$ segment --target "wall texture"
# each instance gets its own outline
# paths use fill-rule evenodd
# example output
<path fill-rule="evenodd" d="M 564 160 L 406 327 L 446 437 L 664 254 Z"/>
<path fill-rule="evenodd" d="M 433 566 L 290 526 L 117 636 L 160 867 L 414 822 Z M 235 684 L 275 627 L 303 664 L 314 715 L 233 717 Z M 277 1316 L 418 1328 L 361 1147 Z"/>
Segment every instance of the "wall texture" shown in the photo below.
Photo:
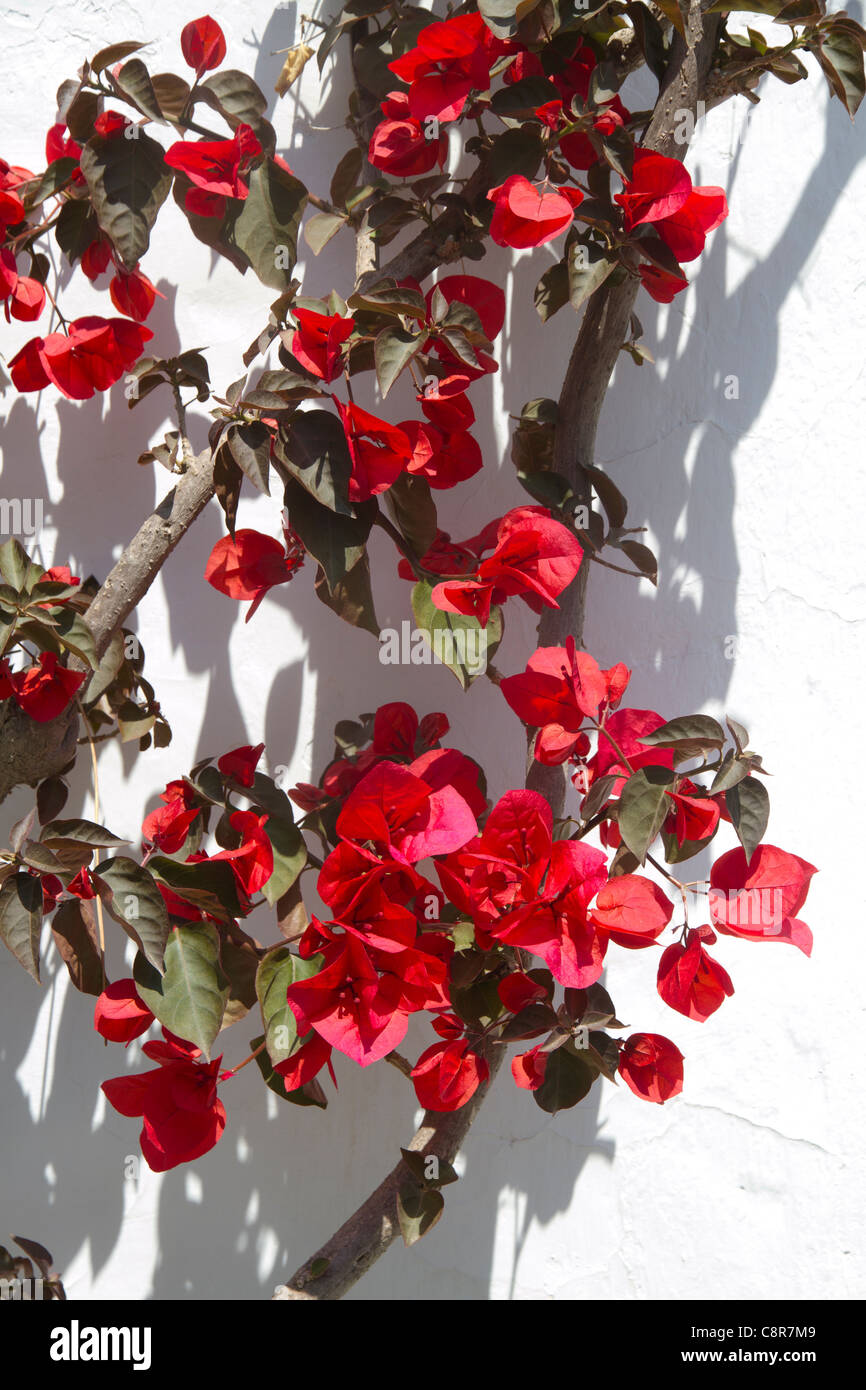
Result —
<path fill-rule="evenodd" d="M 352 1295 L 371 1299 L 862 1298 L 864 1261 L 852 1235 L 864 1223 L 863 1114 L 858 1102 L 864 948 L 858 819 L 851 812 L 861 755 L 849 713 L 865 660 L 866 597 L 856 528 L 863 511 L 864 124 L 853 127 L 815 68 L 807 85 L 769 87 L 757 111 L 726 105 L 703 122 L 688 162 L 695 181 L 725 186 L 732 214 L 713 238 L 689 289 L 672 307 L 638 306 L 657 365 L 638 368 L 623 356 L 603 420 L 599 452 L 661 558 L 658 591 L 600 569 L 592 576 L 588 644 L 603 665 L 622 659 L 635 669 L 630 701 L 674 714 L 699 708 L 744 720 L 773 775 L 770 839 L 820 865 L 806 914 L 816 933 L 814 956 L 726 939 L 717 953 L 734 978 L 736 995 L 704 1026 L 670 1013 L 655 996 L 650 953 L 615 953 L 608 979 L 623 1020 L 673 1036 L 687 1057 L 686 1093 L 662 1110 L 608 1085 L 577 1110 L 547 1118 L 503 1076 L 474 1130 L 443 1222 L 415 1251 L 394 1250 Z M 210 1156 L 165 1176 L 124 1177 L 126 1155 L 137 1155 L 136 1126 L 103 1105 L 98 1082 L 124 1068 L 121 1049 L 105 1050 L 54 953 L 48 952 L 42 995 L 5 954 L 0 962 L 0 1223 L 52 1248 L 71 1297 L 263 1299 L 356 1206 L 411 1132 L 414 1103 L 394 1071 L 338 1066 L 340 1092 L 324 1115 L 282 1107 L 246 1074 L 231 1085 L 227 1134 Z M 161 787 L 203 755 L 266 739 L 269 764 L 304 778 L 328 757 L 333 722 L 397 697 L 450 715 L 453 741 L 486 764 L 494 795 L 521 781 L 521 743 L 513 717 L 480 686 L 465 697 L 445 670 L 380 666 L 371 638 L 342 627 L 314 599 L 309 571 L 268 599 L 253 621 L 201 581 L 205 560 L 223 525 L 213 503 L 169 563 L 137 615 L 149 673 L 175 731 L 171 748 L 138 758 L 112 745 L 100 754 L 104 816 L 132 840 Z M 169 480 L 134 465 L 138 453 L 171 426 L 161 395 L 129 413 L 120 387 L 79 407 L 53 395 L 4 398 L 1 494 L 47 498 L 43 556 L 103 575 Z M 4 35 L 0 113 L 5 159 L 38 167 L 54 88 L 103 43 L 126 37 L 151 39 L 155 70 L 180 64 L 178 32 L 193 12 L 164 1 L 0 4 Z M 445 499 L 444 523 L 458 539 L 523 500 L 508 455 L 509 414 L 535 395 L 556 394 L 576 320 L 567 308 L 542 330 L 530 302 L 539 264 L 499 254 L 479 269 L 507 287 L 514 325 L 499 375 L 474 390 L 486 470 Z M 193 243 L 173 213 L 162 217 L 145 268 L 165 294 L 151 319 L 157 350 L 207 345 L 215 384 L 231 382 L 273 296 Z M 346 53 L 319 79 L 314 65 L 273 116 L 284 155 L 310 186 L 324 193 L 325 173 L 348 145 L 343 118 Z M 229 64 L 249 69 L 270 93 L 286 47 L 297 40 L 297 7 L 254 1 L 215 9 L 229 40 Z M 406 617 L 407 591 L 384 544 L 373 557 L 381 624 Z M 348 245 L 340 239 L 301 266 L 307 294 L 345 286 Z M 528 611 L 512 603 L 499 667 L 520 670 L 533 644 Z M 278 503 L 244 497 L 239 521 L 276 533 Z M 226 1036 L 226 1060 L 239 1060 L 254 1029 L 241 1025 Z M 87 285 L 68 296 L 77 312 L 103 312 Z M 203 446 L 208 420 L 192 411 L 194 444 Z M 3 807 L 4 825 L 27 805 L 21 795 Z M 87 813 L 85 771 L 71 801 Z M 725 379 L 738 377 L 738 398 L 726 399 Z M 5 331 L 10 355 L 25 333 Z"/>

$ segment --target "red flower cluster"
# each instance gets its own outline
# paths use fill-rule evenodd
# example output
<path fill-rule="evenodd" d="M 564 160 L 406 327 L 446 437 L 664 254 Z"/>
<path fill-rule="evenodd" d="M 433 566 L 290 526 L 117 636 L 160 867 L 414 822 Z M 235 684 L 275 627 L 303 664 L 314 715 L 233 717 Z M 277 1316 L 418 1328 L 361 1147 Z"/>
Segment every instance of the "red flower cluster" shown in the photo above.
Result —
<path fill-rule="evenodd" d="M 372 744 L 353 760 L 346 758 L 337 759 L 326 768 L 319 786 L 299 784 L 288 793 L 294 802 L 305 811 L 321 809 L 333 800 L 346 796 L 373 766 L 385 759 L 409 763 L 425 754 L 440 752 L 439 742 L 449 731 L 449 722 L 444 714 L 432 713 L 420 720 L 414 709 L 404 702 L 394 702 L 378 707 L 374 719 Z M 477 815 L 485 809 L 486 802 L 482 796 L 478 805 L 475 793 L 462 791 Z M 451 750 L 447 750 L 451 756 L 462 757 Z M 477 781 L 477 768 L 473 774 Z"/>
<path fill-rule="evenodd" d="M 583 199 L 583 193 L 578 189 L 563 185 L 555 189 L 538 188 L 523 176 L 515 174 L 488 192 L 487 197 L 495 202 L 490 228 L 491 239 L 498 245 L 520 249 L 540 246 L 558 236 L 572 224 L 575 209 Z"/>
<path fill-rule="evenodd" d="M 371 165 L 397 177 L 406 178 L 429 173 L 435 166 L 444 167 L 448 149 L 447 136 L 437 128 L 434 137 L 428 137 L 424 123 L 411 112 L 409 96 L 403 92 L 395 91 L 388 94 L 381 107 L 385 119 L 375 128 L 370 141 L 368 156 Z"/>
<path fill-rule="evenodd" d="M 7 322 L 13 318 L 23 321 L 33 321 L 39 317 L 45 305 L 46 297 L 43 285 L 35 278 L 18 275 L 15 256 L 10 250 L 3 248 L 0 252 L 0 300 L 3 301 Z"/>
<path fill-rule="evenodd" d="M 300 539 L 286 526 L 284 530 L 285 544 L 252 529 L 238 529 L 233 537 L 225 536 L 214 545 L 203 575 L 211 586 L 230 597 L 240 600 L 252 599 L 245 621 L 249 621 L 270 589 L 279 584 L 291 581 L 302 565 L 305 551 Z"/>
<path fill-rule="evenodd" d="M 166 164 L 184 174 L 194 186 L 186 192 L 185 205 L 187 211 L 205 217 L 223 217 L 227 198 L 245 200 L 248 195 L 248 174 L 253 164 L 262 155 L 262 148 L 251 127 L 242 123 L 236 128 L 232 137 L 224 140 L 182 141 L 174 143 L 165 154 Z"/>
<path fill-rule="evenodd" d="M 585 988 L 599 979 L 610 940 L 632 949 L 651 945 L 670 920 L 673 908 L 664 894 L 652 881 L 636 875 L 624 875 L 608 881 L 605 853 L 579 842 L 553 839 L 552 813 L 546 799 L 531 791 L 506 792 L 490 813 L 480 837 L 436 865 L 445 896 L 462 912 L 472 917 L 479 945 L 488 950 L 495 940 L 539 955 L 556 979 L 569 988 Z"/>
<path fill-rule="evenodd" d="M 226 56 L 226 41 L 222 30 L 217 22 L 209 16 L 205 16 L 186 25 L 181 34 L 181 47 L 184 58 L 188 65 L 195 70 L 197 81 L 205 72 L 217 68 Z"/>
<path fill-rule="evenodd" d="M 716 186 L 693 187 L 691 179 L 680 161 L 645 150 L 638 150 L 635 155 L 632 177 L 614 199 L 622 206 L 626 232 L 644 224 L 650 224 L 679 262 L 695 260 L 703 251 L 706 238 L 727 216 L 728 210 L 724 191 Z M 687 283 L 683 277 L 654 265 L 644 265 L 639 268 L 644 284 L 651 296 L 660 302 L 669 302 Z"/>
<path fill-rule="evenodd" d="M 535 745 L 535 758 L 548 765 L 562 763 L 580 752 L 588 752 L 590 745 L 581 731 L 586 718 L 596 720 L 603 708 L 615 709 L 626 689 L 631 672 L 621 663 L 603 672 L 589 653 L 576 651 L 573 639 L 569 639 L 566 648 L 538 648 L 529 661 L 524 674 L 506 678 L 501 683 L 500 688 L 509 705 L 523 722 L 538 729 Z"/>
<path fill-rule="evenodd" d="M 513 509 L 503 517 L 490 523 L 476 536 L 457 548 L 459 554 L 471 556 L 471 569 L 465 578 L 450 579 L 435 586 L 432 595 L 434 604 L 442 611 L 474 616 L 486 628 L 492 605 L 502 603 L 508 596 L 519 595 L 537 613 L 545 606 L 557 608 L 556 598 L 576 576 L 582 560 L 583 551 L 575 536 L 542 506 L 527 506 Z M 438 573 L 450 573 L 456 550 L 437 541 L 421 562 L 426 568 Z M 401 561 L 400 574 L 407 578 L 405 566 Z M 488 549 L 493 553 L 482 558 Z"/>
<path fill-rule="evenodd" d="M 333 381 L 342 371 L 344 345 L 356 326 L 354 319 L 336 314 L 326 315 L 294 306 L 292 312 L 298 326 L 293 336 L 291 349 L 293 354 L 307 371 L 327 382 Z"/>
<path fill-rule="evenodd" d="M 162 1028 L 164 1041 L 145 1042 L 142 1051 L 159 1066 L 142 1074 L 117 1077 L 103 1082 L 101 1088 L 110 1104 L 123 1116 L 144 1118 L 140 1138 L 142 1154 L 153 1171 L 162 1172 L 199 1157 L 214 1147 L 224 1132 L 226 1117 L 224 1106 L 216 1095 L 221 1056 L 208 1063 L 200 1062 L 201 1050 Z"/>
<path fill-rule="evenodd" d="M 78 400 L 89 399 L 98 391 L 108 390 L 137 362 L 145 344 L 153 335 L 147 328 L 123 318 L 107 320 L 93 315 L 72 321 L 66 331 L 31 340 L 8 362 L 13 382 L 20 392 L 41 391 L 52 383 L 68 398 Z"/>
<path fill-rule="evenodd" d="M 49 651 L 44 651 L 39 654 L 38 662 L 25 671 L 12 674 L 6 661 L 0 661 L 0 700 L 12 697 L 23 711 L 31 718 L 40 723 L 48 722 L 59 716 L 66 708 L 86 679 L 85 674 L 72 671 L 59 663 L 55 654 Z"/>
<path fill-rule="evenodd" d="M 423 121 L 431 117 L 441 122 L 455 121 L 462 113 L 472 90 L 483 93 L 490 85 L 490 67 L 497 57 L 511 50 L 510 46 L 494 38 L 479 13 L 475 12 L 428 24 L 420 33 L 416 46 L 387 65 L 398 78 L 409 84 L 408 109 L 416 120 Z"/>

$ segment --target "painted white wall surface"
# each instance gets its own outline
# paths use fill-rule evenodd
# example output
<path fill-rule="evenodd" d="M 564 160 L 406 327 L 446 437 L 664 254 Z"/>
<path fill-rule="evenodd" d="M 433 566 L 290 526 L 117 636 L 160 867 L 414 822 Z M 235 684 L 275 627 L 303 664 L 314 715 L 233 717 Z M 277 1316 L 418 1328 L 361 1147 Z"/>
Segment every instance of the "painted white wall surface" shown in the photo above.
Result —
<path fill-rule="evenodd" d="M 591 581 L 587 646 L 604 666 L 623 659 L 635 671 L 627 702 L 673 715 L 700 709 L 744 721 L 772 774 L 770 840 L 820 866 L 804 916 L 816 933 L 814 955 L 722 938 L 715 953 L 732 975 L 737 992 L 706 1025 L 670 1012 L 655 993 L 656 953 L 612 951 L 606 982 L 630 1027 L 670 1035 L 686 1055 L 686 1091 L 662 1109 L 603 1082 L 580 1108 L 549 1118 L 503 1074 L 474 1127 L 440 1226 L 411 1252 L 396 1247 L 350 1295 L 365 1300 L 863 1298 L 864 1148 L 861 1066 L 866 954 L 858 784 L 866 598 L 860 535 L 866 513 L 864 383 L 866 142 L 808 58 L 810 81 L 791 88 L 767 81 L 759 109 L 728 103 L 702 122 L 687 162 L 696 183 L 723 185 L 732 209 L 674 305 L 638 304 L 655 368 L 621 358 L 601 424 L 598 457 L 629 499 L 632 525 L 645 525 L 661 566 L 658 590 L 596 567 Z M 419 1111 L 396 1071 L 337 1062 L 339 1090 L 325 1113 L 282 1106 L 249 1070 L 225 1087 L 228 1127 L 207 1157 L 162 1176 L 124 1177 L 126 1155 L 138 1155 L 138 1125 L 107 1108 L 98 1087 L 104 1078 L 147 1065 L 138 1045 L 105 1047 L 47 939 L 42 992 L 3 951 L 0 965 L 0 1225 L 50 1247 L 72 1298 L 263 1300 L 334 1230 L 391 1166 Z M 520 725 L 486 681 L 464 695 L 445 668 L 382 666 L 372 637 L 341 625 L 313 596 L 313 565 L 269 596 L 254 619 L 202 581 L 206 557 L 225 527 L 214 501 L 167 564 L 136 615 L 151 680 L 175 733 L 170 748 L 141 755 L 111 743 L 99 753 L 103 814 L 109 827 L 134 841 L 161 788 L 203 756 L 265 739 L 268 765 L 305 780 L 330 758 L 333 723 L 396 698 L 449 714 L 452 742 L 484 763 L 494 797 L 523 779 Z M 173 425 L 167 392 L 129 412 L 121 386 L 80 405 L 50 393 L 3 397 L 1 495 L 47 498 L 41 557 L 103 576 L 171 480 L 134 460 Z M 151 71 L 183 70 L 178 33 L 199 10 L 163 0 L 80 0 L 74 5 L 1 3 L 0 155 L 39 168 L 56 86 L 101 45 L 122 38 L 148 39 Z M 568 307 L 542 327 L 531 301 L 546 256 L 493 251 L 475 270 L 507 287 L 511 325 L 498 374 L 472 388 L 485 471 L 438 499 L 442 524 L 459 540 L 526 499 L 509 458 L 510 415 L 536 395 L 557 395 L 577 319 Z M 143 267 L 165 295 L 150 318 L 156 352 L 204 346 L 217 390 L 239 377 L 241 354 L 262 326 L 274 294 L 194 242 L 175 208 L 165 208 Z M 319 77 L 314 62 L 284 101 L 272 95 L 283 50 L 298 40 L 298 6 L 253 0 L 213 9 L 229 40 L 228 64 L 251 71 L 272 101 L 280 151 L 309 187 L 326 196 L 329 171 L 345 149 L 346 52 Z M 385 536 L 371 544 L 378 618 L 384 627 L 408 616 L 408 592 Z M 302 243 L 299 271 L 307 295 L 349 288 L 352 244 L 341 236 L 316 260 Z M 519 671 L 534 646 L 530 610 L 512 600 L 498 668 Z M 279 502 L 244 493 L 238 522 L 278 535 Z M 107 312 L 107 295 L 75 276 L 64 301 L 72 313 Z M 87 758 L 81 759 L 67 813 L 90 813 Z M 225 1033 L 226 1063 L 242 1059 L 254 1022 Z M 29 802 L 20 791 L 2 807 L 3 835 Z M 194 447 L 204 447 L 208 417 L 199 405 L 190 411 Z M 28 324 L 2 330 L 7 357 L 30 335 Z M 416 1024 L 404 1049 L 414 1057 L 431 1037 Z M 123 943 L 112 937 L 112 974 L 125 974 Z M 415 408 L 402 383 L 390 407 Z M 268 921 L 254 917 L 251 930 L 272 940 Z"/>

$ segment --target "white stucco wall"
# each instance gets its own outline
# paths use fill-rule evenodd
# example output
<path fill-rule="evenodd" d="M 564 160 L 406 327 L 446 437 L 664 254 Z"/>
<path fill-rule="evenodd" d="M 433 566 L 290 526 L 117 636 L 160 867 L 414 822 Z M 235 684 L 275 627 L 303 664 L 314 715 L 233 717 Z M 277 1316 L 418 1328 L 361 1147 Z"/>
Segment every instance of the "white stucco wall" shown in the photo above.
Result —
<path fill-rule="evenodd" d="M 704 1026 L 672 1014 L 655 995 L 651 953 L 612 952 L 607 980 L 624 1021 L 672 1036 L 686 1055 L 686 1093 L 663 1109 L 641 1103 L 624 1088 L 595 1087 L 587 1104 L 549 1119 L 504 1076 L 477 1121 L 442 1223 L 415 1251 L 393 1250 L 352 1296 L 376 1299 L 863 1297 L 863 1110 L 859 1102 L 864 948 L 859 815 L 854 811 L 866 605 L 858 529 L 865 509 L 862 226 L 866 217 L 866 141 L 814 71 L 806 85 L 770 85 L 742 140 L 743 107 L 726 106 L 706 119 L 687 162 L 696 182 L 724 185 L 732 211 L 674 306 L 638 305 L 657 368 L 620 361 L 601 427 L 599 456 L 628 497 L 633 524 L 646 523 L 661 564 L 658 591 L 600 569 L 593 574 L 587 644 L 604 665 L 621 659 L 636 670 L 628 700 L 672 715 L 701 708 L 745 721 L 773 776 L 770 839 L 820 866 L 804 915 L 815 931 L 815 955 L 723 939 L 716 953 L 733 976 L 737 994 Z M 184 1169 L 124 1181 L 124 1156 L 137 1153 L 137 1126 L 104 1106 L 98 1082 L 124 1069 L 122 1049 L 104 1047 L 55 954 L 47 951 L 42 994 L 4 952 L 0 961 L 0 1224 L 51 1247 L 71 1297 L 263 1299 L 377 1183 L 412 1129 L 413 1100 L 392 1069 L 338 1065 L 340 1091 L 325 1114 L 280 1106 L 247 1071 L 227 1088 L 228 1128 L 216 1151 Z M 487 765 L 493 795 L 521 782 L 522 758 L 518 724 L 483 681 L 465 697 L 445 670 L 379 666 L 372 640 L 341 625 L 314 600 L 310 570 L 267 600 L 252 623 L 200 577 L 223 522 L 214 502 L 170 562 L 137 614 L 151 679 L 175 732 L 171 748 L 140 757 L 110 745 L 99 756 L 106 823 L 133 839 L 158 790 L 201 756 L 265 738 L 270 762 L 304 778 L 328 757 L 333 722 L 397 697 L 450 715 L 453 740 Z M 128 413 L 121 386 L 85 404 L 5 393 L 0 492 L 51 499 L 43 555 L 103 575 L 169 478 L 135 466 L 136 455 L 171 425 L 161 394 Z M 0 123 L 3 157 L 38 168 L 54 90 L 88 52 L 121 37 L 152 38 L 153 70 L 180 66 L 179 27 L 197 12 L 160 0 L 37 4 L 1 4 Z M 575 320 L 568 308 L 542 329 L 530 301 L 540 262 L 497 254 L 478 269 L 506 285 L 515 317 L 499 375 L 473 389 L 486 470 L 441 500 L 442 521 L 458 539 L 524 499 L 507 454 L 508 413 L 535 395 L 556 394 Z M 167 296 L 151 317 L 157 350 L 206 345 L 216 385 L 236 379 L 240 355 L 262 324 L 271 293 L 192 242 L 173 210 L 162 215 L 145 268 Z M 344 108 L 345 55 L 320 84 L 314 63 L 274 116 L 281 150 L 308 185 L 326 194 L 326 172 L 348 145 L 341 129 L 304 135 L 306 121 L 338 127 Z M 214 9 L 229 38 L 229 65 L 248 68 L 270 94 L 283 49 L 296 40 L 296 6 L 253 1 Z M 408 587 L 396 579 L 387 541 L 373 552 L 378 615 L 383 625 L 405 617 Z M 317 261 L 302 250 L 306 293 L 346 287 L 346 243 L 337 239 Z M 499 668 L 520 670 L 533 645 L 528 610 L 512 601 Z M 239 522 L 276 533 L 279 503 L 244 495 Z M 108 297 L 76 282 L 66 300 L 78 312 L 103 312 Z M 254 1025 L 226 1034 L 226 1059 L 239 1061 Z M 87 809 L 84 759 L 69 808 Z M 1 809 L 4 827 L 27 805 L 20 793 Z M 207 417 L 192 411 L 194 444 L 204 444 Z M 3 329 L 7 356 L 28 333 Z M 739 400 L 725 399 L 724 379 L 739 376 Z"/>

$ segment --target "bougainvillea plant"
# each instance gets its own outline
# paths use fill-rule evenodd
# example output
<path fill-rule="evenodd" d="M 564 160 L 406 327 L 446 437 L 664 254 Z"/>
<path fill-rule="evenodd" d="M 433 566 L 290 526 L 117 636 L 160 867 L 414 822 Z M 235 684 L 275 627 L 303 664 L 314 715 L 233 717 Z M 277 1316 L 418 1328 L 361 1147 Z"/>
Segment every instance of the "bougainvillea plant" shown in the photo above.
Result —
<path fill-rule="evenodd" d="M 577 1105 L 602 1078 L 660 1105 L 683 1090 L 685 1061 L 675 1039 L 623 1028 L 609 990 L 621 951 L 644 951 L 647 983 L 677 1015 L 705 1023 L 734 992 L 731 970 L 752 967 L 732 938 L 812 948 L 801 913 L 815 866 L 765 839 L 770 806 L 761 760 L 739 722 L 630 704 L 628 657 L 603 670 L 581 641 L 588 574 L 593 563 L 656 582 L 656 559 L 627 520 L 627 500 L 593 458 L 596 423 L 618 353 L 651 363 L 633 307 L 641 295 L 669 304 L 728 210 L 724 188 L 695 185 L 684 163 L 697 117 L 735 95 L 753 102 L 763 77 L 800 81 L 810 54 L 852 118 L 864 93 L 864 30 L 843 12 L 826 15 L 823 0 L 657 0 L 484 0 L 445 10 L 354 0 L 328 22 L 303 20 L 307 40 L 288 52 L 277 90 L 284 94 L 309 62 L 351 51 L 354 87 L 346 117 L 347 147 L 326 189 L 305 187 L 277 151 L 264 93 L 233 61 L 218 21 L 205 15 L 178 33 L 178 72 L 150 72 L 140 42 L 118 41 L 94 55 L 60 88 L 40 170 L 0 161 L 0 292 L 9 326 L 6 359 L 12 390 L 81 399 L 123 390 L 130 409 L 152 391 L 169 391 L 178 427 L 138 459 L 176 474 L 173 490 L 102 580 L 38 564 L 14 536 L 0 548 L 0 797 L 24 783 L 36 788 L 34 808 L 11 829 L 0 872 L 0 936 L 37 982 L 44 920 L 77 990 L 94 998 L 95 1031 L 117 1045 L 139 1038 L 150 1069 L 127 1071 L 120 1052 L 102 1088 L 111 1107 L 139 1125 L 142 1156 L 156 1172 L 205 1156 L 231 1124 L 231 1093 L 255 1077 L 288 1104 L 323 1108 L 334 1098 L 332 1056 L 398 1068 L 426 1115 L 366 1211 L 353 1217 L 281 1289 L 282 1298 L 339 1298 L 400 1231 L 411 1245 L 440 1217 L 457 1150 L 502 1061 L 528 1101 L 551 1113 Z M 449 741 L 449 720 L 398 699 L 336 725 L 333 759 L 288 791 L 265 772 L 265 746 L 238 746 L 177 773 L 131 847 L 98 821 L 63 815 L 77 751 L 109 738 L 165 748 L 172 737 L 128 620 L 170 553 L 214 496 L 226 522 L 202 578 L 267 633 L 261 602 L 275 585 L 312 582 L 337 640 L 340 619 L 379 636 L 366 543 L 374 526 L 389 536 L 415 626 L 411 662 L 444 661 L 464 688 L 477 678 L 528 749 L 526 783 L 489 796 L 484 769 Z M 514 403 L 513 461 L 527 498 L 461 541 L 438 527 L 436 499 L 487 465 L 474 434 L 473 386 L 495 371 L 509 331 L 503 290 L 478 270 L 490 243 L 521 251 L 550 245 L 534 296 L 539 318 L 578 310 L 576 341 L 558 397 Z M 276 292 L 269 316 L 228 384 L 212 386 L 205 348 L 164 356 L 147 322 L 158 293 L 145 267 L 152 227 L 170 196 L 196 239 Z M 314 254 L 335 237 L 347 250 L 345 285 L 323 297 L 293 277 L 300 229 Z M 537 648 L 510 674 L 493 666 L 509 608 L 519 601 L 539 616 Z M 44 245 L 54 239 L 70 272 L 93 283 L 94 313 L 68 320 Z M 281 490 L 268 534 L 235 525 L 242 488 L 270 495 Z M 109 980 L 104 951 L 113 923 L 136 945 L 131 976 Z M 193 456 L 185 414 L 193 399 L 211 411 L 208 449 Z M 632 111 L 629 78 L 644 66 L 659 85 L 652 108 Z M 429 1041 L 416 1059 L 400 1052 L 412 1015 L 425 1016 Z M 719 838 L 708 881 L 690 879 L 685 865 Z M 410 419 L 388 401 L 399 377 L 413 384 Z M 356 403 L 353 382 L 367 374 L 371 409 Z M 739 22 L 741 10 L 764 16 L 762 32 Z"/>

